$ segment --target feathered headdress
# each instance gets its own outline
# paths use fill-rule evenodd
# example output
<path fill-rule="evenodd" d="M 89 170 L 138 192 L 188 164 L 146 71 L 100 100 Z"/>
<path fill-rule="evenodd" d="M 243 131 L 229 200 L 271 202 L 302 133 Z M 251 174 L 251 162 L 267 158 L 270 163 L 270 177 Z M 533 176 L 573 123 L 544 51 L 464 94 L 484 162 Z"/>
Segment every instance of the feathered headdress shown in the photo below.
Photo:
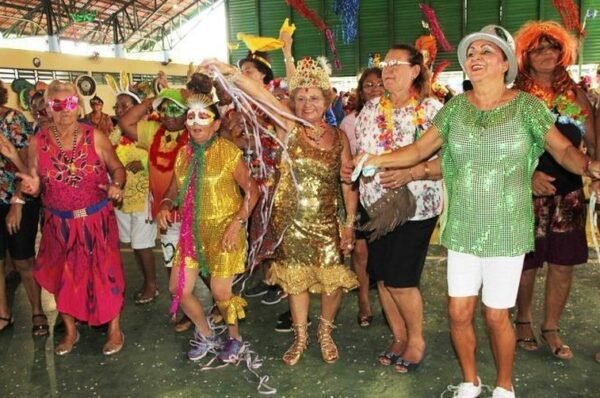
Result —
<path fill-rule="evenodd" d="M 516 44 L 516 55 L 519 68 L 523 68 L 527 63 L 527 55 L 528 51 L 537 46 L 542 38 L 547 37 L 553 41 L 558 42 L 561 46 L 561 55 L 558 62 L 561 66 L 566 67 L 574 63 L 577 55 L 578 41 L 574 36 L 558 23 L 553 21 L 530 21 L 521 27 L 514 37 Z"/>
<path fill-rule="evenodd" d="M 331 90 L 331 85 L 329 75 L 331 69 L 326 62 L 323 62 L 323 59 L 319 59 L 321 63 L 316 60 L 309 57 L 305 57 L 297 63 L 296 71 L 295 72 L 290 79 L 289 86 L 290 91 L 293 91 L 298 88 L 319 88 L 323 90 Z"/>
<path fill-rule="evenodd" d="M 152 92 L 152 89 L 149 83 L 141 82 L 137 84 L 132 84 L 128 73 L 121 71 L 119 77 L 119 83 L 116 82 L 112 75 L 105 74 L 105 79 L 108 85 L 116 96 L 122 95 L 127 95 L 134 99 L 139 105 L 146 96 Z"/>

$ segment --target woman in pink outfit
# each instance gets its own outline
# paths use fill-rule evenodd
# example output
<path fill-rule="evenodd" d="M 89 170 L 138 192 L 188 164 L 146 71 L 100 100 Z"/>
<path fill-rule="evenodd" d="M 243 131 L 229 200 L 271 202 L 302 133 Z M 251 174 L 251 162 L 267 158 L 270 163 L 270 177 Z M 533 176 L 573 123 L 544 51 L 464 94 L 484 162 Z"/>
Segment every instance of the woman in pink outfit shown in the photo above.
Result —
<path fill-rule="evenodd" d="M 86 321 L 90 326 L 109 323 L 107 340 L 103 350 L 104 355 L 112 355 L 122 348 L 124 341 L 119 322 L 125 285 L 119 249 L 117 224 L 111 200 L 122 201 L 122 187 L 125 181 L 125 171 L 106 136 L 92 127 L 79 123 L 80 102 L 75 87 L 70 83 L 53 81 L 46 90 L 46 100 L 52 123 L 37 134 L 28 148 L 28 162 L 31 175 L 21 174 L 23 192 L 35 196 L 41 194 L 44 209 L 42 235 L 34 275 L 39 284 L 55 296 L 57 308 L 65 323 L 65 334 L 54 350 L 57 355 L 67 355 L 80 338 L 74 320 Z"/>

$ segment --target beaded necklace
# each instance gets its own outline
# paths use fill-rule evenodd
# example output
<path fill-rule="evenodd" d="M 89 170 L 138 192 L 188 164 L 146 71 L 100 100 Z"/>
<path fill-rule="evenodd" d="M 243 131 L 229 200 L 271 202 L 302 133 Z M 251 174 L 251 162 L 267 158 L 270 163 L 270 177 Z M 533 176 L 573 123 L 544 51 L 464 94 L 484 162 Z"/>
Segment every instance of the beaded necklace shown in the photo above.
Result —
<path fill-rule="evenodd" d="M 390 99 L 386 96 L 380 97 L 379 108 L 380 114 L 376 119 L 377 126 L 380 130 L 378 146 L 384 149 L 385 152 L 395 149 L 393 134 L 394 128 L 394 121 L 393 116 L 394 106 Z M 425 110 L 421 102 L 420 103 L 414 95 L 409 98 L 405 108 L 412 108 L 412 123 L 415 129 L 415 140 L 419 138 L 422 133 L 424 124 L 426 120 Z"/>
<path fill-rule="evenodd" d="M 166 134 L 166 127 L 161 126 L 153 138 L 149 153 L 149 159 L 153 166 L 161 172 L 167 172 L 172 170 L 175 162 L 176 156 L 181 147 L 187 144 L 189 137 L 186 127 L 182 133 L 180 133 L 176 139 L 177 143 L 173 149 L 169 151 L 163 151 L 159 150 L 162 139 Z M 167 165 L 159 164 L 159 160 L 165 160 Z"/>
<path fill-rule="evenodd" d="M 78 169 L 74 163 L 75 155 L 75 151 L 79 133 L 79 129 L 76 125 L 73 135 L 72 153 L 70 159 L 68 159 L 58 132 L 56 125 L 52 124 L 50 128 L 61 156 L 64 160 L 65 164 L 68 169 L 69 175 L 74 175 Z"/>

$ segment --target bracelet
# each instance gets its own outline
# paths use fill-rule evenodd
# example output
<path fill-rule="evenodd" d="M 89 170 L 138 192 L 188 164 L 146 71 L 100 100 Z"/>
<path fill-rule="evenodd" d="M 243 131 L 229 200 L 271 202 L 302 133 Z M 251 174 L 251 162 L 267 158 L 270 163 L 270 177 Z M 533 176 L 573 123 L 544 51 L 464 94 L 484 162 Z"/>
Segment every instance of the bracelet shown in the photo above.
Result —
<path fill-rule="evenodd" d="M 10 204 L 19 204 L 23 205 L 26 204 L 25 200 L 22 199 L 17 196 L 12 196 L 10 202 Z"/>
<path fill-rule="evenodd" d="M 293 56 L 289 58 L 284 58 L 284 63 L 290 63 L 290 61 L 293 65 L 295 62 L 295 60 Z"/>
<path fill-rule="evenodd" d="M 167 197 L 166 197 L 164 198 L 163 198 L 159 204 L 159 206 L 163 204 L 164 203 L 169 202 L 171 205 L 171 209 L 174 205 L 174 201 L 171 199 Z"/>
<path fill-rule="evenodd" d="M 121 189 L 123 185 L 122 183 L 117 181 L 113 181 L 111 184 L 111 185 L 120 189 L 120 187 Z"/>
<path fill-rule="evenodd" d="M 228 75 L 226 78 L 229 83 L 234 84 L 239 78 L 242 74 L 240 69 L 236 68 L 234 68 L 234 72 Z"/>
<path fill-rule="evenodd" d="M 245 226 L 247 221 L 248 220 L 241 218 L 243 217 L 237 216 L 235 216 L 235 220 L 237 220 L 241 225 Z"/>
<path fill-rule="evenodd" d="M 592 160 L 590 159 L 588 159 L 585 166 L 584 165 L 583 175 L 586 176 L 592 177 L 589 172 L 590 165 L 592 164 Z"/>
<path fill-rule="evenodd" d="M 430 168 L 428 162 L 425 162 L 424 165 L 424 175 L 423 179 L 428 179 L 428 178 L 430 174 Z"/>
<path fill-rule="evenodd" d="M 347 228 L 353 228 L 356 220 L 357 218 L 356 214 L 351 214 L 353 215 L 347 215 L 346 220 L 345 224 L 344 222 L 344 227 Z"/>
<path fill-rule="evenodd" d="M 411 168 L 410 167 L 409 172 L 411 179 L 411 181 L 415 181 L 412 171 L 414 170 Z"/>

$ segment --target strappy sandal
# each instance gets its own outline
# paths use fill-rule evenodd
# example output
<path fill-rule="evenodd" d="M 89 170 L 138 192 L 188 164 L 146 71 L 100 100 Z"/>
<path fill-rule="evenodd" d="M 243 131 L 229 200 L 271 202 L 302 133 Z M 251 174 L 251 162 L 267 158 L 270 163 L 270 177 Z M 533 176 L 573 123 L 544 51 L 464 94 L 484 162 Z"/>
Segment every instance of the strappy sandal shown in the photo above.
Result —
<path fill-rule="evenodd" d="M 371 315 L 358 315 L 357 317 L 357 321 L 358 325 L 362 328 L 365 328 L 370 326 L 373 320 L 373 316 Z"/>
<path fill-rule="evenodd" d="M 32 327 L 32 335 L 36 337 L 41 337 L 48 336 L 49 334 L 49 328 L 47 316 L 44 314 L 35 314 L 33 315 L 32 316 L 32 321 L 33 323 L 36 318 L 43 318 L 45 321 L 45 323 L 36 325 L 34 324 Z"/>
<path fill-rule="evenodd" d="M 553 348 L 548 341 L 545 336 L 546 334 L 551 333 L 560 333 L 560 328 L 554 329 L 541 329 L 541 338 L 544 343 L 547 344 L 551 351 L 554 356 L 555 357 L 562 360 L 569 360 L 573 358 L 573 354 L 569 346 L 564 344 L 560 345 L 559 347 Z"/>
<path fill-rule="evenodd" d="M 4 317 L 0 316 L 0 321 L 4 321 L 8 323 L 4 326 L 5 327 L 0 328 L 0 332 L 2 332 L 8 329 L 14 325 L 14 317 L 11 315 L 7 317 Z"/>
<path fill-rule="evenodd" d="M 519 347 L 527 351 L 535 351 L 539 349 L 539 345 L 537 340 L 535 336 L 530 338 L 522 337 L 517 337 L 516 342 Z M 518 327 L 520 326 L 531 325 L 531 321 L 519 321 L 517 320 L 513 323 Z M 533 336 L 533 331 L 531 327 L 530 329 Z M 517 329 L 517 335 L 519 334 Z"/>
<path fill-rule="evenodd" d="M 148 304 L 154 301 L 159 295 L 159 291 L 157 288 L 152 296 L 147 297 L 142 295 L 142 292 L 138 292 L 136 295 L 134 302 L 135 304 L 140 305 Z"/>
<path fill-rule="evenodd" d="M 306 349 L 308 344 L 308 328 L 307 324 L 293 324 L 293 329 L 295 337 L 294 341 L 292 345 L 284 354 L 282 359 L 285 364 L 291 366 L 296 365 L 303 353 Z"/>
<path fill-rule="evenodd" d="M 420 362 L 411 362 L 402 358 L 398 357 L 395 362 L 393 368 L 396 373 L 404 374 L 412 372 L 417 370 L 420 365 L 423 361 L 424 355 Z"/>
<path fill-rule="evenodd" d="M 331 336 L 332 330 L 336 327 L 332 322 L 320 317 L 320 321 L 317 335 L 319 344 L 320 343 L 322 358 L 326 363 L 332 363 L 336 362 L 339 358 L 339 354 L 338 349 L 336 345 Z"/>
<path fill-rule="evenodd" d="M 390 351 L 382 351 L 378 356 L 378 361 L 381 365 L 385 366 L 389 366 L 394 363 L 395 363 L 398 358 L 400 357 L 400 355 Z"/>

